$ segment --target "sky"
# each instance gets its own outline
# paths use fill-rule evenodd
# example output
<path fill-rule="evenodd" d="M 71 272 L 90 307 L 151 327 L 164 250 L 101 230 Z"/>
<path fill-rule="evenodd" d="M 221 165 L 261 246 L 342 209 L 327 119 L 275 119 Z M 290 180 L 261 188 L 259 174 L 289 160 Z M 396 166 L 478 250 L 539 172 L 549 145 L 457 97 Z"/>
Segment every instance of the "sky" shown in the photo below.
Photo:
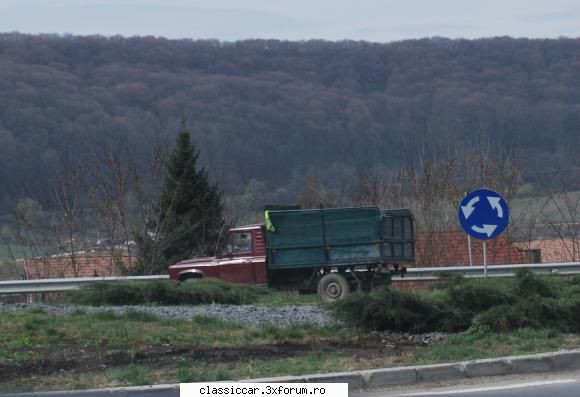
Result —
<path fill-rule="evenodd" d="M 580 0 L 318 0 L 0 0 L 0 32 L 51 33 L 88 35 L 159 36 L 170 38 L 213 39 L 228 41 L 256 38 L 269 38 L 287 40 L 325 39 L 334 41 L 344 39 L 388 42 L 406 39 L 438 36 L 453 38 L 473 38 L 503 36 L 541 38 L 580 37 Z"/>

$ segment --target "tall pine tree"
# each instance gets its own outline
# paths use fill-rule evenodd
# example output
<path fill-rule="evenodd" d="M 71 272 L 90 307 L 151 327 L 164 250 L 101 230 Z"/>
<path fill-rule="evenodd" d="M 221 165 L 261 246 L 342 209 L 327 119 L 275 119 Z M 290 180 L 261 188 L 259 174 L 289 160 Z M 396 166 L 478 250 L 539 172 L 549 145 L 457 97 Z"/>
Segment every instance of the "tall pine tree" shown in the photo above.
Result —
<path fill-rule="evenodd" d="M 157 233 L 148 244 L 143 244 L 143 254 L 152 258 L 142 258 L 143 261 L 154 261 L 150 267 L 154 272 L 161 273 L 165 272 L 168 266 L 193 256 L 213 254 L 220 231 L 224 224 L 223 215 L 223 199 L 222 194 L 216 185 L 212 185 L 209 181 L 207 171 L 204 167 L 197 169 L 198 153 L 191 142 L 191 133 L 184 119 L 181 124 L 176 146 L 167 162 L 164 184 L 158 208 L 157 225 Z"/>

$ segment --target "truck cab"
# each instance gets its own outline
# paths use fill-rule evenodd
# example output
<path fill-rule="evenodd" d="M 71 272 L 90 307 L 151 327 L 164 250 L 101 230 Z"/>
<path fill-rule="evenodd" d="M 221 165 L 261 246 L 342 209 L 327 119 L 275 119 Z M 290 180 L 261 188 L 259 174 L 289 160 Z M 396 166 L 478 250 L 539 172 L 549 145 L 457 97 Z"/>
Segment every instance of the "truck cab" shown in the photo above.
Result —
<path fill-rule="evenodd" d="M 187 281 L 209 277 L 218 278 L 225 281 L 235 283 L 261 284 L 266 285 L 268 281 L 266 262 L 266 247 L 264 225 L 250 225 L 233 228 L 228 231 L 215 257 L 210 257 L 187 259 L 169 267 L 169 278 L 180 281 Z"/>

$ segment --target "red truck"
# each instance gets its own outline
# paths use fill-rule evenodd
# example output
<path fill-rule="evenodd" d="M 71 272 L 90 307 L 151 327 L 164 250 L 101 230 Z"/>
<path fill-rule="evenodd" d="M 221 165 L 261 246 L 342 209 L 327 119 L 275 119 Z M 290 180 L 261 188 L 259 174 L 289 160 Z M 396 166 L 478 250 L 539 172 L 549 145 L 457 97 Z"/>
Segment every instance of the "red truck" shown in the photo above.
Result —
<path fill-rule="evenodd" d="M 266 223 L 233 228 L 229 230 L 215 257 L 192 258 L 169 267 L 169 278 L 180 281 L 189 281 L 210 276 L 229 282 L 259 284 L 278 289 L 317 292 L 323 301 L 331 301 L 342 298 L 355 289 L 370 290 L 373 286 L 388 284 L 393 274 L 407 270 L 401 264 L 414 262 L 414 226 L 411 211 L 404 209 L 382 211 L 375 207 L 337 208 L 306 210 L 282 210 L 266 211 Z"/>

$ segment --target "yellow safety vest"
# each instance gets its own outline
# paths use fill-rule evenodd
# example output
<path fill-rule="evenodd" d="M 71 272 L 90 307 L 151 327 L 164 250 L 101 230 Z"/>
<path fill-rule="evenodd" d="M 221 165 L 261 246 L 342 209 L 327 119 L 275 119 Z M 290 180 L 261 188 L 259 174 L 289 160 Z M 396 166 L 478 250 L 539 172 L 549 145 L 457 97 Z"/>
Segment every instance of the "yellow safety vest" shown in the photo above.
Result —
<path fill-rule="evenodd" d="M 275 227 L 271 221 L 269 213 L 269 211 L 265 211 L 265 226 L 267 230 L 271 232 L 275 232 L 276 231 Z"/>

